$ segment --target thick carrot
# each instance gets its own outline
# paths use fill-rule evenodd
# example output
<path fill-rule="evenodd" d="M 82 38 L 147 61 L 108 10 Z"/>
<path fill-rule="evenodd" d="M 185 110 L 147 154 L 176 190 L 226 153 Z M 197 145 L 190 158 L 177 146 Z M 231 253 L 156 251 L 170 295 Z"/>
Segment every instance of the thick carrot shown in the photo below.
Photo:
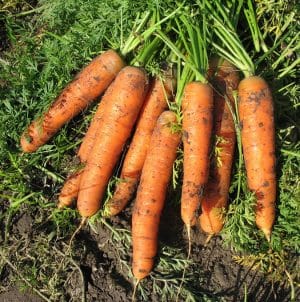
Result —
<path fill-rule="evenodd" d="M 130 136 L 132 129 L 140 111 L 148 89 L 148 80 L 145 71 L 139 68 L 128 66 L 122 69 L 114 81 L 109 87 L 102 99 L 106 103 L 103 117 L 101 125 L 97 132 L 96 139 L 87 161 L 84 171 L 81 178 L 77 206 L 82 217 L 89 217 L 93 215 L 100 209 L 101 203 L 106 187 L 126 141 Z"/>
<path fill-rule="evenodd" d="M 90 153 L 92 149 L 98 130 L 101 126 L 101 121 L 102 123 L 105 107 L 105 102 L 102 100 L 99 104 L 97 110 L 85 135 L 78 151 L 77 155 L 79 160 L 81 164 L 85 164 Z M 81 167 L 79 170 L 72 174 L 67 178 L 59 195 L 58 200 L 59 200 L 58 204 L 58 208 L 62 208 L 67 206 L 71 206 L 77 198 L 79 190 L 80 182 L 84 167 Z"/>
<path fill-rule="evenodd" d="M 231 174 L 231 169 L 233 160 L 236 138 L 234 121 L 229 107 L 225 99 L 225 95 L 233 111 L 234 107 L 233 91 L 237 90 L 239 80 L 239 76 L 237 70 L 232 64 L 225 60 L 216 58 L 211 61 L 210 67 L 212 82 L 216 89 L 214 93 L 214 127 L 213 134 L 216 136 L 215 151 L 211 159 L 209 179 L 204 191 L 204 195 L 201 204 L 202 211 L 199 220 L 202 230 L 211 236 L 220 232 L 223 227 L 224 221 L 223 213 L 227 205 Z"/>
<path fill-rule="evenodd" d="M 208 179 L 209 169 L 209 158 L 213 118 L 212 114 L 213 110 L 213 92 L 211 88 L 208 84 L 204 84 L 200 82 L 191 82 L 185 86 L 182 103 L 183 121 L 182 119 L 183 135 L 183 178 L 181 202 L 181 216 L 189 231 L 191 226 L 195 225 L 199 216 L 200 204 L 203 194 L 204 187 Z"/>
<path fill-rule="evenodd" d="M 139 117 L 135 132 L 129 148 L 124 160 L 120 176 L 121 180 L 116 186 L 115 192 L 112 198 L 107 202 L 105 211 L 109 216 L 116 215 L 121 212 L 134 195 L 141 173 L 149 146 L 152 133 L 159 115 L 167 108 L 168 104 L 167 100 L 171 98 L 172 92 L 172 78 L 166 78 L 163 83 L 161 79 L 157 78 L 153 80 L 153 81 L 145 101 L 143 108 Z"/>
<path fill-rule="evenodd" d="M 176 158 L 176 150 L 180 141 L 180 137 L 179 133 L 172 130 L 172 125 L 176 123 L 176 114 L 170 111 L 165 111 L 159 117 L 152 136 L 149 148 L 142 171 L 141 180 L 138 189 L 132 217 L 132 233 L 133 255 L 133 274 L 137 280 L 140 280 L 148 275 L 152 269 L 154 264 L 154 257 L 156 256 L 158 243 L 158 231 L 161 214 L 163 207 L 168 184 L 171 176 L 173 164 Z"/>
<path fill-rule="evenodd" d="M 102 94 L 124 65 L 124 63 L 120 56 L 113 50 L 109 50 L 98 56 L 88 64 L 62 92 L 57 98 L 48 110 L 48 111 L 36 120 L 32 122 L 24 132 L 21 138 L 21 146 L 24 152 L 33 152 L 48 141 L 62 126 L 79 113 L 92 101 Z"/>
<path fill-rule="evenodd" d="M 238 88 L 239 102 L 239 113 L 241 132 L 242 144 L 246 170 L 248 187 L 255 195 L 257 200 L 256 211 L 256 224 L 264 233 L 267 239 L 270 240 L 271 232 L 275 217 L 276 183 L 276 168 L 275 145 L 275 133 L 272 96 L 268 84 L 261 78 L 257 76 L 250 76 L 241 81 Z"/>

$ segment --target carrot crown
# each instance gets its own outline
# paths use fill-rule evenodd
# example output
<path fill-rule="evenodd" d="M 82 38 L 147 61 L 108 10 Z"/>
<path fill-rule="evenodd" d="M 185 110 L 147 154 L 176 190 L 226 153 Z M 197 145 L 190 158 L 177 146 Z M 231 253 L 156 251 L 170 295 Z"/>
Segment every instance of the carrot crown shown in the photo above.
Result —
<path fill-rule="evenodd" d="M 121 41 L 120 52 L 122 56 L 126 56 L 134 50 L 144 42 L 148 40 L 152 35 L 156 29 L 160 28 L 162 24 L 175 16 L 182 8 L 182 6 L 178 6 L 175 10 L 168 15 L 161 19 L 159 18 L 159 14 L 158 10 L 149 11 L 145 12 L 142 16 L 138 15 L 135 22 L 131 33 L 124 43 L 123 41 L 123 37 L 121 37 Z"/>
<path fill-rule="evenodd" d="M 240 12 L 240 6 L 237 7 L 235 13 L 235 18 L 229 18 L 229 11 L 221 4 L 219 0 L 214 1 L 214 7 L 210 1 L 206 0 L 205 3 L 208 10 L 210 14 L 211 22 L 213 22 L 214 33 L 217 37 L 219 39 L 219 43 L 218 43 L 211 39 L 212 44 L 220 56 L 221 56 L 232 63 L 244 73 L 245 77 L 247 77 L 255 74 L 255 66 L 238 35 L 235 28 L 237 24 L 239 12 Z"/>
<path fill-rule="evenodd" d="M 161 39 L 170 49 L 172 54 L 176 57 L 177 63 L 177 82 L 176 105 L 179 112 L 181 107 L 181 100 L 184 88 L 187 83 L 195 80 L 203 83 L 207 83 L 207 80 L 205 76 L 208 65 L 207 46 L 206 42 L 208 33 L 206 29 L 207 20 L 206 19 L 206 14 L 204 10 L 192 10 L 195 8 L 185 7 L 180 16 L 175 16 L 173 29 L 177 39 L 175 43 L 171 40 L 171 38 L 165 34 L 162 30 L 158 29 L 155 31 L 155 35 Z"/>

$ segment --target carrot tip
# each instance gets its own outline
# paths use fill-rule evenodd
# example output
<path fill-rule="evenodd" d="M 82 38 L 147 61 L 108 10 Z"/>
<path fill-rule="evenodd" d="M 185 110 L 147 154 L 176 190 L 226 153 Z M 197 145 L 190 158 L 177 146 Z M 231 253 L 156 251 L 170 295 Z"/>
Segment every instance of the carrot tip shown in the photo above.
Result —
<path fill-rule="evenodd" d="M 271 240 L 271 231 L 268 229 L 263 228 L 261 229 L 265 236 L 268 242 L 272 241 Z"/>
<path fill-rule="evenodd" d="M 137 288 L 141 279 L 136 279 L 136 281 L 134 285 L 133 293 L 131 299 L 132 302 L 136 301 L 136 296 Z"/>
<path fill-rule="evenodd" d="M 211 239 L 214 235 L 215 234 L 209 234 L 206 239 L 204 243 L 204 247 L 206 247 L 210 241 Z"/>
<path fill-rule="evenodd" d="M 57 205 L 58 210 L 59 209 L 62 209 L 66 206 L 62 203 L 60 201 Z"/>

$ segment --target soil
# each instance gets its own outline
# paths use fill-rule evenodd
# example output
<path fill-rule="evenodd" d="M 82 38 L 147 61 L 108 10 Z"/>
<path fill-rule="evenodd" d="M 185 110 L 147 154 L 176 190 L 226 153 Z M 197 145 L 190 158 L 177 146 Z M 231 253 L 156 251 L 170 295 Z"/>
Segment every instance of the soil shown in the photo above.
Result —
<path fill-rule="evenodd" d="M 246 288 L 248 302 L 277 302 L 290 301 L 289 291 L 276 285 L 269 283 L 263 275 L 237 264 L 232 258 L 234 253 L 229 249 L 224 247 L 220 237 L 213 238 L 205 248 L 204 244 L 206 236 L 198 230 L 193 230 L 193 236 L 192 259 L 194 263 L 189 269 L 195 278 L 195 282 L 190 285 L 193 292 L 205 293 L 209 297 L 213 297 L 218 301 L 238 302 L 244 300 L 244 293 Z M 127 270 L 120 263 L 120 254 L 117 246 L 111 239 L 111 233 L 105 226 L 98 224 L 95 231 L 86 226 L 77 235 L 74 243 L 75 259 L 83 273 L 86 293 L 86 301 L 126 302 L 131 301 L 133 286 Z M 179 210 L 169 205 L 164 212 L 160 229 L 160 245 L 187 250 L 187 244 L 186 235 L 181 221 L 178 215 Z M 12 301 L 27 302 L 38 302 L 43 300 L 31 292 L 20 292 L 16 286 L 8 285 L 4 293 L 0 294 L 0 302 Z M 81 301 L 82 291 L 82 280 L 79 273 L 72 273 L 65 284 L 65 296 L 63 301 Z M 34 236 L 35 230 L 31 229 L 33 225 L 33 218 L 31 214 L 26 212 L 14 221 L 13 233 L 23 236 Z M 124 213 L 109 222 L 115 227 L 130 229 L 130 223 L 131 209 L 127 209 Z M 143 286 L 148 290 L 147 301 L 173 301 L 174 299 L 161 299 L 152 292 L 153 281 L 150 277 L 143 281 Z M 6 266 L 6 272 L 0 275 L 1 284 L 11 284 L 7 281 L 15 274 Z M 126 259 L 122 259 L 130 265 L 131 250 L 129 250 Z M 204 301 L 199 294 L 199 301 Z"/>

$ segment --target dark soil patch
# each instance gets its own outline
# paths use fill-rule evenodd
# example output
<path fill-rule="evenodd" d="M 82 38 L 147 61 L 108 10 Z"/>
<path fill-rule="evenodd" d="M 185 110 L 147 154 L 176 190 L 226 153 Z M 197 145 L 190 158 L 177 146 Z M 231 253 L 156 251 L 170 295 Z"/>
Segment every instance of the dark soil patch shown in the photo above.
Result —
<path fill-rule="evenodd" d="M 129 302 L 133 291 L 133 283 L 129 273 L 131 257 L 131 248 L 122 252 L 123 247 L 122 243 L 112 239 L 112 232 L 104 225 L 98 224 L 95 232 L 86 226 L 76 237 L 73 245 L 75 254 L 74 259 L 83 274 L 84 284 L 81 275 L 77 269 L 70 270 L 61 290 L 64 294 L 64 301 L 81 301 L 83 288 L 86 292 L 86 301 Z M 203 294 L 218 301 L 238 302 L 243 301 L 245 290 L 247 294 L 247 302 L 281 302 L 290 301 L 289 290 L 280 287 L 267 281 L 264 275 L 237 264 L 232 258 L 234 254 L 229 248 L 225 248 L 220 237 L 213 238 L 208 245 L 204 246 L 206 236 L 198 230 L 193 230 L 192 237 L 192 264 L 187 271 L 193 276 L 193 281 L 186 285 L 192 293 L 199 293 L 197 301 L 203 301 Z M 164 211 L 160 228 L 160 246 L 168 246 L 174 248 L 179 248 L 186 252 L 187 248 L 186 234 L 179 215 L 179 209 L 170 204 Z M 41 301 L 39 297 L 30 293 L 24 293 L 18 290 L 18 285 L 11 280 L 18 280 L 17 275 L 6 264 L 0 275 L 0 280 L 3 292 L 0 296 L 0 302 L 9 301 L 29 302 Z M 10 235 L 14 235 L 18 238 L 26 238 L 27 242 L 36 238 L 38 234 L 47 237 L 51 228 L 39 228 L 38 233 L 34 222 L 35 218 L 30 207 L 22 211 L 22 215 L 18 215 L 14 217 Z M 129 208 L 119 216 L 108 221 L 115 229 L 130 229 L 131 219 L 131 209 Z M 171 301 L 175 299 L 163 299 L 153 293 L 153 280 L 150 276 L 141 282 L 147 293 L 147 301 Z M 180 279 L 182 272 L 178 272 L 177 279 Z M 160 274 L 155 267 L 155 274 Z M 67 243 L 68 239 L 62 239 Z"/>
<path fill-rule="evenodd" d="M 0 53 L 5 50 L 9 47 L 9 44 L 6 32 L 5 24 L 4 20 L 0 18 Z"/>
<path fill-rule="evenodd" d="M 191 269 L 195 276 L 195 280 L 201 280 L 196 284 L 192 284 L 193 290 L 204 293 L 208 296 L 215 297 L 217 300 L 234 302 L 243 301 L 245 289 L 247 293 L 247 302 L 265 302 L 279 302 L 289 301 L 289 292 L 282 288 L 268 282 L 263 275 L 248 268 L 238 265 L 232 258 L 233 252 L 227 248 L 223 248 L 221 237 L 213 238 L 206 248 L 203 244 L 207 236 L 196 230 L 193 232 L 193 239 L 192 258 L 194 263 L 190 269 Z M 103 226 L 97 227 L 97 234 L 85 230 L 77 237 L 78 241 L 82 242 L 87 249 L 81 268 L 85 276 L 87 293 L 87 301 L 105 301 L 124 302 L 131 301 L 133 286 L 132 280 L 128 276 L 128 271 L 121 266 L 120 261 L 120 255 L 117 247 L 112 244 L 110 232 Z M 174 247 L 181 247 L 188 245 L 180 218 L 176 214 L 178 211 L 168 207 L 165 211 L 160 234 L 161 245 L 166 245 Z M 67 290 L 70 295 L 74 294 L 74 289 L 80 295 L 78 289 L 81 281 L 75 277 L 70 283 L 70 288 Z M 113 219 L 113 224 L 118 227 L 128 227 L 130 223 L 126 220 L 119 217 Z M 150 279 L 143 281 L 143 286 L 151 290 L 153 281 Z M 150 294 L 147 301 L 162 301 L 156 295 Z M 128 258 L 123 260 L 130 262 L 131 251 L 128 251 Z M 128 218 L 130 211 L 127 211 L 127 213 L 123 214 L 123 218 Z M 199 294 L 199 302 L 202 298 Z"/>
<path fill-rule="evenodd" d="M 0 302 L 26 302 L 41 302 L 44 301 L 40 298 L 34 295 L 33 294 L 20 292 L 17 288 L 11 288 L 5 293 L 0 295 Z"/>

